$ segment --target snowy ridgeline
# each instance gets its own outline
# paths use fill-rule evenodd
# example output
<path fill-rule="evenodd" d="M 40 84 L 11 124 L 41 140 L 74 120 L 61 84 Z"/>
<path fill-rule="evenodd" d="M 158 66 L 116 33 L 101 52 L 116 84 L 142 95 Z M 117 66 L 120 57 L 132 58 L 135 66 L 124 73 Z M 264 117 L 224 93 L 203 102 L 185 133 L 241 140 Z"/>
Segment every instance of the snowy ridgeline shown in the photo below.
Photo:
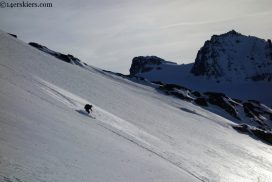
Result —
<path fill-rule="evenodd" d="M 271 40 L 265 40 L 255 37 L 243 35 L 234 31 L 229 32 L 221 35 L 216 35 L 212 36 L 211 40 L 206 41 L 202 48 L 199 50 L 194 63 L 183 65 L 178 65 L 174 63 L 170 63 L 160 58 L 153 56 L 141 57 L 136 57 L 132 60 L 132 64 L 130 70 L 130 75 L 144 78 L 150 81 L 159 81 L 164 83 L 181 85 L 196 91 L 205 92 L 222 92 L 231 97 L 239 99 L 248 99 L 257 100 L 266 104 L 272 107 L 272 97 L 271 93 L 272 87 L 272 45 Z"/>
<path fill-rule="evenodd" d="M 178 65 L 175 63 L 164 60 L 155 56 L 140 57 L 136 57 L 132 60 L 132 64 L 130 70 L 130 75 L 141 76 L 149 76 L 153 79 L 159 79 L 165 82 L 167 78 L 171 82 L 174 78 L 174 82 L 182 81 L 183 77 L 189 75 L 203 78 L 218 83 L 223 82 L 231 83 L 257 81 L 272 82 L 272 45 L 271 40 L 265 40 L 255 37 L 242 35 L 233 30 L 221 35 L 213 35 L 211 39 L 205 42 L 198 52 L 194 63 L 186 65 Z"/>
<path fill-rule="evenodd" d="M 0 180 L 16 182 L 27 181 L 134 181 L 272 181 L 272 157 L 271 146 L 250 138 L 235 131 L 232 127 L 235 123 L 203 108 L 189 102 L 161 93 L 151 85 L 139 84 L 123 78 L 86 65 L 82 67 L 67 64 L 24 43 L 0 31 L 0 100 L 0 170 Z M 94 104 L 94 111 L 91 118 L 83 112 L 83 108 L 86 103 Z"/>
<path fill-rule="evenodd" d="M 133 58 L 129 76 L 111 72 L 104 70 L 106 72 L 111 73 L 136 82 L 148 85 L 166 94 L 175 96 L 175 97 L 204 107 L 209 110 L 235 122 L 242 125 L 234 128 L 241 132 L 255 136 L 265 142 L 272 143 L 272 135 L 271 131 L 272 125 L 272 110 L 266 104 L 270 106 L 272 97 L 270 93 L 272 89 L 272 85 L 268 76 L 261 80 L 256 80 L 256 75 L 271 75 L 266 73 L 271 73 L 272 56 L 271 41 L 267 41 L 255 37 L 245 36 L 233 31 L 231 31 L 225 34 L 212 36 L 211 41 L 206 41 L 204 45 L 198 53 L 195 64 L 179 65 L 173 62 L 166 61 L 156 56 L 141 56 Z M 88 69 L 88 65 L 71 55 L 66 55 L 56 52 L 36 43 L 28 43 L 32 46 L 65 62 L 81 66 L 83 68 Z M 192 90 L 182 86 L 180 83 L 186 84 L 197 90 Z M 145 80 L 142 82 L 138 82 L 138 80 Z M 224 93 L 230 94 L 232 98 L 228 95 Z"/>

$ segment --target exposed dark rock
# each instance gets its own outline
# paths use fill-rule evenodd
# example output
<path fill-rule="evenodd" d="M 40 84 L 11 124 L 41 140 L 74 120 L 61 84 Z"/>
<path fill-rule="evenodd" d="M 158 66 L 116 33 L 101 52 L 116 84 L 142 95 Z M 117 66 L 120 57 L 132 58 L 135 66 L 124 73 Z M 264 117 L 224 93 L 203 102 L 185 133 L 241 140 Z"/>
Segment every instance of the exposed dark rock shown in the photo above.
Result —
<path fill-rule="evenodd" d="M 243 103 L 244 112 L 246 113 L 248 117 L 255 118 L 253 117 L 258 117 L 261 113 L 256 110 L 257 109 L 255 105 L 254 105 L 250 102 L 247 102 Z"/>
<path fill-rule="evenodd" d="M 255 129 L 250 131 L 257 137 L 261 139 L 270 144 L 272 144 L 272 132 L 266 131 L 259 129 Z"/>
<path fill-rule="evenodd" d="M 252 136 L 252 135 L 256 137 L 262 141 L 268 144 L 272 145 L 272 132 L 270 131 L 266 131 L 262 129 L 254 127 L 253 127 L 245 124 L 242 124 L 233 126 L 232 127 L 239 132 L 246 134 L 250 135 L 248 136 Z"/>
<path fill-rule="evenodd" d="M 17 38 L 17 35 L 9 33 L 8 34 L 10 35 L 16 38 Z"/>
<path fill-rule="evenodd" d="M 219 61 L 220 58 L 218 52 L 214 49 L 213 49 L 211 41 L 206 41 L 203 47 L 198 51 L 196 59 L 194 64 L 190 72 L 197 76 L 203 76 L 212 77 L 212 76 L 216 78 L 223 76 L 223 70 L 220 68 Z"/>
<path fill-rule="evenodd" d="M 174 91 L 170 93 L 172 94 L 170 95 L 172 95 L 182 100 L 188 101 L 192 101 L 193 99 L 189 97 L 188 96 L 183 94 L 184 93 L 179 92 L 175 91 L 177 92 Z"/>
<path fill-rule="evenodd" d="M 234 106 L 238 106 L 239 104 L 232 100 L 228 100 L 229 104 L 231 104 L 234 108 Z"/>
<path fill-rule="evenodd" d="M 237 112 L 234 106 L 231 104 L 229 102 L 230 99 L 229 98 L 225 96 L 226 95 L 222 93 L 210 92 L 205 92 L 204 94 L 208 96 L 208 102 L 214 105 L 216 105 L 220 107 L 230 114 L 231 116 L 235 117 L 235 118 L 240 120 L 239 115 L 238 117 Z"/>
<path fill-rule="evenodd" d="M 196 57 L 195 62 L 190 72 L 196 76 L 202 76 L 209 79 L 211 78 L 217 81 L 219 84 L 222 80 L 231 82 L 237 80 L 237 75 L 239 75 L 239 79 L 245 80 L 262 81 L 272 81 L 272 45 L 271 40 L 266 41 L 262 39 L 256 37 L 248 36 L 243 35 L 233 30 L 221 35 L 213 35 L 211 39 L 205 42 L 203 46 L 198 52 Z M 257 45 L 264 45 L 262 46 L 255 46 Z M 243 50 L 242 53 L 238 51 Z M 259 57 L 263 54 L 262 58 Z M 248 46 L 243 46 L 246 44 Z"/>
<path fill-rule="evenodd" d="M 231 99 L 238 103 L 242 103 L 242 100 L 234 98 Z"/>
<path fill-rule="evenodd" d="M 102 70 L 107 73 L 108 73 L 119 76 L 125 78 L 128 76 L 120 73 L 118 73 L 106 70 Z"/>
<path fill-rule="evenodd" d="M 212 97 L 225 97 L 227 96 L 223 93 L 217 92 L 204 92 L 204 94 Z"/>
<path fill-rule="evenodd" d="M 160 81 L 152 81 L 152 83 L 160 85 L 162 85 L 164 84 Z"/>
<path fill-rule="evenodd" d="M 182 86 L 174 84 L 160 84 L 160 87 L 159 85 L 158 90 L 163 91 L 164 94 L 165 92 L 165 94 L 174 96 L 182 100 L 188 101 L 192 101 L 193 100 L 190 96 L 189 98 L 187 94 L 188 92 L 189 94 L 190 90 Z"/>
<path fill-rule="evenodd" d="M 133 78 L 137 80 L 143 81 L 147 81 L 144 77 L 136 76 L 129 75 L 130 78 Z"/>
<path fill-rule="evenodd" d="M 272 44 L 270 39 L 268 39 L 267 44 L 267 55 L 265 55 L 269 58 L 270 62 L 267 63 L 270 65 L 272 64 Z"/>
<path fill-rule="evenodd" d="M 198 105 L 201 106 L 208 106 L 208 104 L 205 98 L 201 97 L 198 98 L 193 101 Z"/>
<path fill-rule="evenodd" d="M 34 42 L 31 42 L 28 44 L 36 48 L 41 49 L 46 48 L 46 47 Z"/>
<path fill-rule="evenodd" d="M 248 125 L 244 124 L 239 124 L 241 125 L 233 125 L 232 127 L 236 130 L 242 133 L 248 133 L 249 132 L 249 128 Z"/>
<path fill-rule="evenodd" d="M 142 73 L 147 72 L 153 69 L 154 67 L 154 65 L 159 65 L 163 62 L 167 62 L 166 61 L 158 57 L 154 56 L 140 56 L 138 57 L 134 57 L 132 61 L 132 63 L 130 69 L 130 75 L 135 75 L 139 73 Z"/>
<path fill-rule="evenodd" d="M 267 40 L 269 47 L 272 47 L 272 43 L 270 39 Z"/>
<path fill-rule="evenodd" d="M 170 91 L 174 91 L 176 89 L 181 89 L 191 91 L 191 90 L 185 87 L 179 85 L 173 84 L 164 84 L 161 86 L 161 90 L 162 89 Z"/>
<path fill-rule="evenodd" d="M 259 124 L 261 126 L 269 129 L 269 123 L 267 123 L 267 119 L 272 119 L 272 114 L 271 110 L 268 110 L 264 109 L 260 102 L 253 100 L 249 100 L 248 102 L 244 102 L 243 104 L 244 112 L 245 113 L 247 117 L 252 118 L 252 120 Z M 267 117 L 265 117 L 265 116 L 269 116 Z"/>
<path fill-rule="evenodd" d="M 197 97 L 201 97 L 201 96 L 200 92 L 197 91 L 193 91 L 192 94 Z"/>
<path fill-rule="evenodd" d="M 30 42 L 29 45 L 38 49 L 41 51 L 42 51 L 55 57 L 56 57 L 56 58 L 68 63 L 75 64 L 79 66 L 83 66 L 83 63 L 77 58 L 70 54 L 66 55 L 58 52 L 56 52 L 46 47 L 36 43 L 32 42 Z"/>
<path fill-rule="evenodd" d="M 232 30 L 230 31 L 225 34 L 223 34 L 224 36 L 231 35 L 240 35 L 242 34 L 234 30 Z"/>

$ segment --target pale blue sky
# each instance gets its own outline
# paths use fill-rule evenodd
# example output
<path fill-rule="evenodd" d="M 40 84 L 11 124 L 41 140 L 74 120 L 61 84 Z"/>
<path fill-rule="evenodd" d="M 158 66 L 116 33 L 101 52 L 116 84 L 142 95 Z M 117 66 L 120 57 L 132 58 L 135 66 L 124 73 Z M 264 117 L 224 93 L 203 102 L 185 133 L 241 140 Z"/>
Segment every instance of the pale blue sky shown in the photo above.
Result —
<path fill-rule="evenodd" d="M 124 73 L 128 73 L 132 58 L 136 56 L 145 55 L 156 55 L 167 60 L 183 63 L 193 62 L 199 49 L 211 35 L 224 33 L 232 29 L 244 34 L 249 35 L 257 36 L 265 39 L 272 38 L 272 0 L 136 0 L 69 0 L 65 1 L 53 0 L 47 0 L 41 1 L 33 0 L 33 2 L 53 2 L 53 8 L 0 8 L 0 28 L 5 31 L 17 34 L 19 38 L 27 42 L 34 41 L 42 44 L 52 49 L 65 53 L 70 53 L 91 65 L 110 70 Z M 20 2 L 20 0 L 5 0 L 11 2 Z"/>

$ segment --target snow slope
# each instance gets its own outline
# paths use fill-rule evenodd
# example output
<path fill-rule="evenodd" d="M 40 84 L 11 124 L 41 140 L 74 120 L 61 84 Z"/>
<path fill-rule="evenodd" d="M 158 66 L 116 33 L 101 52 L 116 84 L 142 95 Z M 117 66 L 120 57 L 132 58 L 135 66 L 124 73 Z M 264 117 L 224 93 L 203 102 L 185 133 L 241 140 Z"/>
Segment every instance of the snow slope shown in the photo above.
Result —
<path fill-rule="evenodd" d="M 83 68 L 62 62 L 0 31 L 0 108 L 0 180 L 6 181 L 150 181 L 272 181 L 272 150 L 270 146 L 254 140 L 247 136 L 239 134 L 231 128 L 230 121 L 194 105 L 159 93 L 150 87 L 134 83 L 116 76 L 105 73 L 99 69 L 88 66 Z M 88 116 L 81 110 L 86 103 L 94 104 L 94 119 Z"/>

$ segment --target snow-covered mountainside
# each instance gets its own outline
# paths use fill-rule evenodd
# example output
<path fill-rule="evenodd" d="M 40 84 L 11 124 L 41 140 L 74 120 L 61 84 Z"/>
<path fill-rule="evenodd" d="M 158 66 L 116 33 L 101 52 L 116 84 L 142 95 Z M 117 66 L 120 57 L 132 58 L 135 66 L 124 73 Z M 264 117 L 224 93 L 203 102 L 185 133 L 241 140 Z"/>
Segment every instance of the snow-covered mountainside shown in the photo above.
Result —
<path fill-rule="evenodd" d="M 234 127 L 237 131 L 253 136 L 257 139 L 267 143 L 272 144 L 272 109 L 264 104 L 254 100 L 247 100 L 245 101 L 228 97 L 224 93 L 208 92 L 201 93 L 197 91 L 193 91 L 187 88 L 178 85 L 172 84 L 166 84 L 159 82 L 153 82 L 153 84 L 158 85 L 156 88 L 159 92 L 167 94 L 179 99 L 201 106 L 206 109 L 215 113 L 240 125 Z"/>
<path fill-rule="evenodd" d="M 203 107 L 241 125 L 234 128 L 241 132 L 252 135 L 267 142 L 272 143 L 272 109 L 270 108 L 272 104 L 272 98 L 271 94 L 272 88 L 271 78 L 272 72 L 272 46 L 270 40 L 266 41 L 255 37 L 245 36 L 234 31 L 231 31 L 225 34 L 212 36 L 211 40 L 207 41 L 198 53 L 196 60 L 194 64 L 181 65 L 171 62 L 169 62 L 155 56 L 136 57 L 132 60 L 132 64 L 130 70 L 130 78 L 134 78 L 144 80 L 148 83 L 150 81 L 157 85 L 158 91 L 195 104 Z"/>
<path fill-rule="evenodd" d="M 192 66 L 178 65 L 175 63 L 166 61 L 155 56 L 136 57 L 132 60 L 132 64 L 130 70 L 130 75 L 138 75 L 149 72 L 153 74 L 156 70 L 161 71 L 164 77 L 170 77 L 181 76 L 176 73 L 171 73 L 176 72 L 188 71 L 196 76 L 201 76 L 207 79 L 212 79 L 218 82 L 223 81 L 229 82 L 252 81 L 265 81 L 272 82 L 272 45 L 271 40 L 265 40 L 255 37 L 242 35 L 233 30 L 221 35 L 216 35 L 212 36 L 211 40 L 206 41 L 203 47 L 199 50 L 194 64 L 190 64 Z"/>
<path fill-rule="evenodd" d="M 201 92 L 220 92 L 234 98 L 246 100 L 258 100 L 270 106 L 272 105 L 272 94 L 271 96 L 272 84 L 271 80 L 272 72 L 272 45 L 270 40 L 265 41 L 265 40 L 255 37 L 243 35 L 234 31 L 229 32 L 221 35 L 216 35 L 212 36 L 211 40 L 205 42 L 204 46 L 199 51 L 194 63 L 184 65 L 180 65 L 152 56 L 142 57 L 144 56 L 137 57 L 132 60 L 130 71 L 130 75 L 146 79 L 150 81 L 158 81 L 169 84 L 177 84 Z M 151 60 L 155 60 L 160 60 L 153 64 Z"/>
<path fill-rule="evenodd" d="M 124 181 L 249 181 L 272 181 L 272 153 L 271 146 L 236 132 L 232 127 L 235 123 L 198 106 L 158 92 L 154 87 L 142 85 L 89 66 L 83 65 L 83 67 L 67 64 L 5 33 L 0 32 L 0 132 L 0 179 L 5 182 L 32 181 Z M 87 102 L 94 105 L 93 118 L 85 114 L 82 109 Z"/>
<path fill-rule="evenodd" d="M 272 144 L 272 109 L 265 105 L 255 100 L 248 100 L 244 101 L 228 97 L 223 93 L 209 92 L 201 93 L 197 91 L 193 91 L 187 88 L 173 84 L 162 83 L 161 81 L 150 82 L 146 80 L 138 83 L 145 84 L 155 88 L 160 92 L 176 97 L 177 99 L 181 99 L 195 104 L 200 106 L 233 121 L 240 125 L 233 127 L 240 132 L 256 137 L 262 141 Z M 155 56 L 147 56 L 145 57 L 141 56 L 139 57 L 135 57 L 132 61 L 132 65 L 130 71 L 131 75 L 129 76 L 114 73 L 109 71 L 103 70 L 105 72 L 126 78 L 133 81 L 138 81 L 139 78 L 133 74 L 148 72 L 152 70 L 154 65 L 158 66 L 154 69 L 160 70 L 162 64 L 164 71 L 168 69 L 172 71 L 168 73 L 176 73 L 178 69 L 180 72 L 182 67 L 186 69 L 186 65 L 178 65 L 175 63 L 164 60 Z M 28 43 L 32 46 L 63 61 L 80 66 L 83 68 L 88 69 L 88 65 L 86 63 L 82 64 L 80 60 L 70 55 L 65 55 L 61 53 L 51 50 L 46 47 L 36 43 Z M 173 75 L 171 77 L 167 76 L 171 79 Z"/>

